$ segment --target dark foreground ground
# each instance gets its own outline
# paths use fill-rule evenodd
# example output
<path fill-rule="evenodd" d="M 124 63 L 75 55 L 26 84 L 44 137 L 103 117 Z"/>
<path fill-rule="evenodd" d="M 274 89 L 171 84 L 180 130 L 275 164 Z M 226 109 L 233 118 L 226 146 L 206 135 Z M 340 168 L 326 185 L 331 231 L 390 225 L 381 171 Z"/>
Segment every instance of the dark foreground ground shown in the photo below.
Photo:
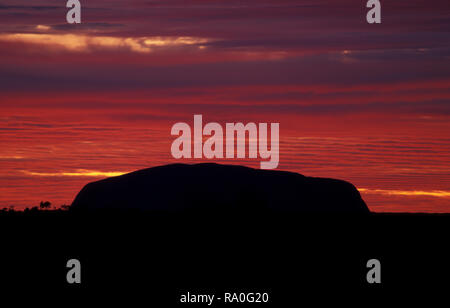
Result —
<path fill-rule="evenodd" d="M 0 228 L 2 237 L 0 272 L 1 290 L 6 294 L 8 289 L 37 290 L 50 297 L 57 294 L 80 300 L 86 295 L 102 300 L 124 299 L 133 308 L 139 300 L 139 307 L 208 306 L 180 303 L 180 296 L 188 292 L 196 294 L 214 294 L 218 297 L 225 292 L 268 292 L 270 304 L 252 304 L 256 306 L 301 307 L 307 299 L 318 303 L 354 302 L 363 306 L 365 302 L 383 303 L 394 298 L 401 302 L 414 300 L 418 296 L 434 298 L 446 295 L 450 286 L 449 243 L 450 215 L 400 214 L 336 215 L 280 215 L 241 215 L 160 214 L 140 212 L 102 212 L 79 213 L 67 211 L 37 211 L 33 213 L 0 213 Z M 66 279 L 66 261 L 74 258 L 81 262 L 81 284 L 67 284 Z M 381 284 L 369 284 L 366 279 L 367 261 L 374 258 L 381 262 Z M 217 301 L 210 306 L 236 306 Z"/>

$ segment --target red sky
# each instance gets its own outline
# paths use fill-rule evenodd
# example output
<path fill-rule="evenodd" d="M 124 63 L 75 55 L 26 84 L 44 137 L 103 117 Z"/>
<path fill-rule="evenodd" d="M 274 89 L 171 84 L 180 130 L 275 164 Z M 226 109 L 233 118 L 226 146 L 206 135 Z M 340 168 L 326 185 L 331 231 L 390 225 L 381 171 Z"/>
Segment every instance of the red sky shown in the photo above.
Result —
<path fill-rule="evenodd" d="M 170 126 L 180 121 L 193 123 L 193 114 L 202 114 L 205 122 L 280 122 L 280 169 L 299 172 L 305 175 L 339 178 L 350 181 L 360 190 L 370 209 L 375 211 L 450 212 L 450 5 L 448 1 L 382 1 L 382 25 L 368 25 L 365 20 L 365 1 L 282 1 L 278 0 L 226 1 L 177 0 L 173 1 L 82 1 L 82 25 L 70 25 L 65 22 L 66 4 L 59 0 L 41 1 L 5 0 L 0 6 L 0 207 L 14 205 L 20 208 L 37 205 L 41 200 L 49 200 L 56 205 L 69 204 L 84 184 L 103 177 L 172 162 Z M 259 167 L 259 160 L 221 161 Z"/>

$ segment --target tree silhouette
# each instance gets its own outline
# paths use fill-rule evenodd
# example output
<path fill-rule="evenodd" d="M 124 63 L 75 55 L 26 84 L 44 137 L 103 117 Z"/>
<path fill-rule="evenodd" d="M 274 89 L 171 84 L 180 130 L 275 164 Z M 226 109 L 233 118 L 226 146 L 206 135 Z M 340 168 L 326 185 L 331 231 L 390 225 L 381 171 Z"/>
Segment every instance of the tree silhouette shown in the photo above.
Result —
<path fill-rule="evenodd" d="M 40 209 L 46 209 L 50 208 L 51 204 L 51 202 L 47 201 L 43 202 L 42 200 L 40 203 Z"/>

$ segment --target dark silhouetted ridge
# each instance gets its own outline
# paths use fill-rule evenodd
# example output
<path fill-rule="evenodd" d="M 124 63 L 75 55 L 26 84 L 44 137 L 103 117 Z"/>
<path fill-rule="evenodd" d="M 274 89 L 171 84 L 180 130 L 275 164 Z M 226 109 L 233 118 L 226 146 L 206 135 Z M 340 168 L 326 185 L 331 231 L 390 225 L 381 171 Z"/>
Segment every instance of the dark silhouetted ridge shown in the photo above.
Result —
<path fill-rule="evenodd" d="M 340 180 L 322 178 L 306 177 L 297 173 L 281 171 L 256 169 L 240 166 L 205 163 L 203 164 L 173 164 L 145 169 L 119 176 L 105 179 L 87 184 L 78 194 L 72 204 L 72 209 L 134 209 L 170 212 L 190 211 L 213 212 L 245 211 L 250 212 L 335 212 L 368 213 L 369 211 L 356 188 L 350 183 Z"/>

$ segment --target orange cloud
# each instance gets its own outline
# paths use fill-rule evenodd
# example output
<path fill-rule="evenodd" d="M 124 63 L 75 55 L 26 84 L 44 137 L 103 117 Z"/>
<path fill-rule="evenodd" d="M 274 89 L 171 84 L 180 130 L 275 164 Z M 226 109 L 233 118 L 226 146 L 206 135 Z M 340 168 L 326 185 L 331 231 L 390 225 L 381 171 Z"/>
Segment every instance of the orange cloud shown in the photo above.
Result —
<path fill-rule="evenodd" d="M 0 41 L 33 44 L 52 49 L 57 49 L 75 52 L 84 52 L 96 49 L 125 49 L 139 53 L 151 53 L 155 48 L 168 47 L 176 47 L 190 45 L 203 44 L 208 42 L 209 40 L 205 38 L 190 37 L 186 36 L 170 37 L 124 37 L 102 36 L 95 36 L 83 34 L 60 34 L 38 33 L 16 33 L 14 34 L 0 34 Z M 46 26 L 37 25 L 37 29 L 46 30 Z"/>
<path fill-rule="evenodd" d="M 44 30 L 44 31 L 52 29 L 51 28 L 51 26 L 43 25 L 37 25 L 35 28 L 38 30 Z"/>
<path fill-rule="evenodd" d="M 407 196 L 428 196 L 435 197 L 446 198 L 450 197 L 450 191 L 435 190 L 429 191 L 418 191 L 412 190 L 414 191 L 406 190 L 392 190 L 378 189 L 374 189 L 358 188 L 358 189 L 361 193 L 374 194 L 388 195 Z"/>
<path fill-rule="evenodd" d="M 80 176 L 85 177 L 106 177 L 119 176 L 124 174 L 128 172 L 113 171 L 109 172 L 90 170 L 80 169 L 75 172 L 56 172 L 52 173 L 38 172 L 22 171 L 23 173 L 34 176 L 49 177 L 59 176 L 80 177 Z"/>

